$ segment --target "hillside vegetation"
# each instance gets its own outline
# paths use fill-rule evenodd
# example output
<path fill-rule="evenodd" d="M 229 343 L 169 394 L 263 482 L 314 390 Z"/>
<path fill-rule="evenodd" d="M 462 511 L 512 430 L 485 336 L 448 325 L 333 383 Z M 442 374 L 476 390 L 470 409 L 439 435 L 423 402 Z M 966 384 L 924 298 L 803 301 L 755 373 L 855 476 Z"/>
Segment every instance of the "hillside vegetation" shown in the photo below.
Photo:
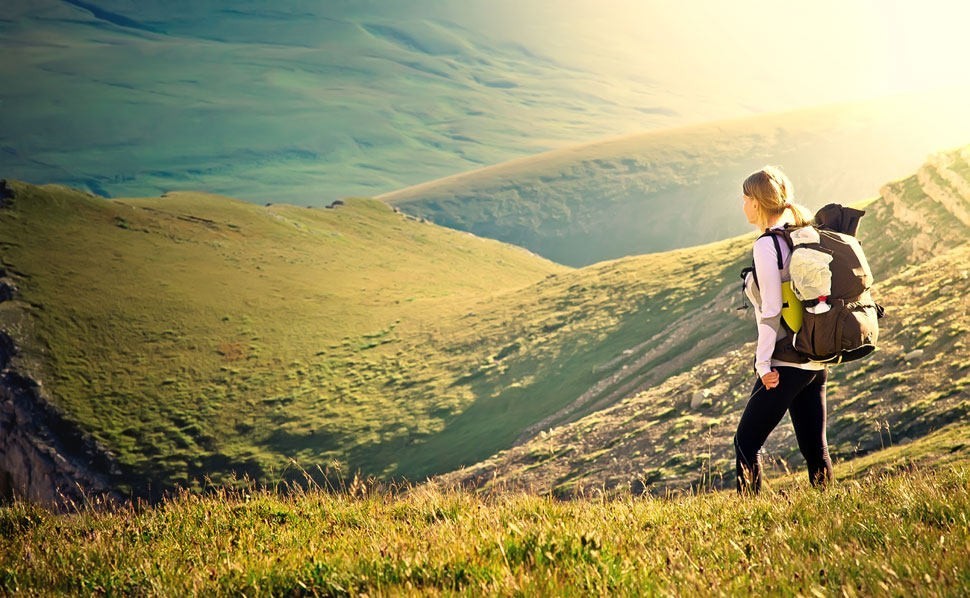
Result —
<path fill-rule="evenodd" d="M 967 345 L 970 286 L 970 217 L 970 146 L 934 156 L 915 175 L 884 186 L 882 197 L 869 204 L 859 232 L 877 280 L 873 295 L 888 311 L 881 323 L 879 351 L 864 360 L 832 367 L 828 389 L 829 447 L 835 461 L 844 461 L 897 442 L 908 442 L 952 422 L 965 421 L 970 413 L 970 350 Z M 544 430 L 532 439 L 475 466 L 440 477 L 442 483 L 505 490 L 511 487 L 565 496 L 596 487 L 631 489 L 635 493 L 696 485 L 719 488 L 733 484 L 733 434 L 753 381 L 751 370 L 754 343 L 738 344 L 711 359 L 696 360 L 686 372 L 663 380 L 609 408 L 591 414 L 571 424 Z M 768 453 L 784 470 L 803 467 L 787 416 L 765 445 Z M 714 320 L 728 329 L 732 317 L 751 318 L 748 312 L 737 312 L 723 302 L 691 313 L 686 320 Z M 745 328 L 749 342 L 756 336 L 752 322 Z"/>
<path fill-rule="evenodd" d="M 0 593 L 42 593 L 150 595 L 326 595 L 331 596 L 459 593 L 493 595 L 706 595 L 713 588 L 728 595 L 965 595 L 970 588 L 970 521 L 970 461 L 966 441 L 969 428 L 965 422 L 907 445 L 880 452 L 853 465 L 851 477 L 822 493 L 789 476 L 756 499 L 740 500 L 730 492 L 656 498 L 608 497 L 598 493 L 581 500 L 561 502 L 517 492 L 491 498 L 425 487 L 391 493 L 360 483 L 335 493 L 316 490 L 287 496 L 255 489 L 202 496 L 185 492 L 156 507 L 107 511 L 81 506 L 76 513 L 58 516 L 26 502 L 0 508 Z"/>
<path fill-rule="evenodd" d="M 964 144 L 970 136 L 970 122 L 965 111 L 970 91 L 924 94 L 654 131 L 554 151 L 444 178 L 379 196 L 406 212 L 425 217 L 443 225 L 526 247 L 559 263 L 581 266 L 607 259 L 697 245 L 744 233 L 749 228 L 738 206 L 742 179 L 765 164 L 780 164 L 794 180 L 797 199 L 814 209 L 833 201 L 844 202 L 873 197 L 884 182 L 907 175 L 917 168 L 931 151 Z"/>
<path fill-rule="evenodd" d="M 103 443 L 131 473 L 164 487 L 233 471 L 263 478 L 274 467 L 277 475 L 291 457 L 324 464 L 327 454 L 345 456 L 352 448 L 377 444 L 439 425 L 440 418 L 460 408 L 462 397 L 421 360 L 432 351 L 407 352 L 431 334 L 436 319 L 456 319 L 462 304 L 504 289 L 513 289 L 566 270 L 520 249 L 414 221 L 373 200 L 351 200 L 332 209 L 313 210 L 284 206 L 261 207 L 220 197 L 191 194 L 112 202 L 59 187 L 34 187 L 11 182 L 12 196 L 0 212 L 0 256 L 14 299 L 0 304 L 4 328 L 20 347 L 14 364 L 41 382 L 53 403 Z"/>
<path fill-rule="evenodd" d="M 727 330 L 710 321 L 693 323 L 674 336 L 663 333 L 671 321 L 712 300 L 725 281 L 734 277 L 742 247 L 734 240 L 698 252 L 684 251 L 603 264 L 573 272 L 517 249 L 410 219 L 375 201 L 356 200 L 330 210 L 256 206 L 223 198 L 178 194 L 159 199 L 107 201 L 60 188 L 13 184 L 14 196 L 0 215 L 5 266 L 18 298 L 3 305 L 8 328 L 21 349 L 15 363 L 41 381 L 52 401 L 105 445 L 143 486 L 146 478 L 161 488 L 239 473 L 265 480 L 281 475 L 293 459 L 309 468 L 330 463 L 349 471 L 416 478 L 482 460 L 539 425 L 568 420 L 622 398 L 628 390 L 683 369 L 699 356 L 716 354 L 729 336 L 713 338 L 711 332 Z M 617 376 L 617 362 L 630 348 L 638 348 L 639 366 Z"/>
<path fill-rule="evenodd" d="M 12 299 L 0 304 L 5 329 L 19 347 L 11 367 L 43 382 L 43 393 L 68 417 L 100 442 L 120 464 L 125 491 L 142 494 L 246 474 L 265 482 L 302 476 L 300 469 L 418 479 L 469 465 L 459 476 L 469 483 L 510 476 L 539 490 L 568 494 L 588 484 L 626 487 L 635 476 L 649 490 L 695 482 L 702 462 L 707 472 L 724 472 L 731 422 L 748 384 L 750 315 L 737 312 L 739 268 L 749 261 L 750 235 L 684 250 L 626 258 L 572 271 L 515 248 L 414 220 L 374 200 L 354 200 L 327 210 L 249 204 L 220 197 L 180 194 L 154 199 L 108 201 L 61 188 L 15 184 L 0 213 L 0 249 Z M 949 289 L 964 289 L 965 227 L 956 217 L 937 225 L 967 200 L 958 180 L 967 179 L 967 150 L 936 157 L 920 174 L 886 188 L 904 190 L 875 201 L 863 223 L 863 239 L 873 239 L 873 261 L 890 311 L 882 352 L 865 363 L 843 367 L 833 387 L 833 428 L 834 445 L 842 457 L 879 446 L 872 422 L 888 422 L 894 438 L 919 435 L 966 412 L 963 298 Z M 932 238 L 946 251 L 924 264 L 923 222 L 937 227 Z M 696 434 L 706 434 L 721 453 L 677 448 Z M 710 405 L 699 413 L 686 410 L 696 391 L 707 389 Z M 924 360 L 904 366 L 899 356 L 924 347 Z M 918 215 L 916 219 L 879 229 L 899 211 Z M 928 196 L 923 183 L 936 177 L 951 181 Z M 532 438 L 531 442 L 478 466 L 473 464 Z M 903 403 L 886 400 L 905 388 Z"/>

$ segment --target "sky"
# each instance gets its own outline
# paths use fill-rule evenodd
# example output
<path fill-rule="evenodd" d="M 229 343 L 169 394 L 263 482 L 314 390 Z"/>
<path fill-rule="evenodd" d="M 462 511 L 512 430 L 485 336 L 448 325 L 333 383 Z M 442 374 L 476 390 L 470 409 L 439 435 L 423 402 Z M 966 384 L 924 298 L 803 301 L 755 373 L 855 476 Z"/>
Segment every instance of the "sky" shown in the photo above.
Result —
<path fill-rule="evenodd" d="M 674 80 L 684 96 L 714 94 L 723 86 L 745 98 L 754 110 L 878 96 L 963 83 L 970 54 L 970 38 L 967 34 L 970 5 L 955 1 L 858 0 L 798 2 L 751 0 L 674 2 L 622 0 L 599 2 L 576 0 L 533 4 L 500 0 L 488 12 L 474 16 L 465 7 L 466 18 L 481 18 L 483 26 L 494 27 L 495 34 L 531 40 L 548 53 L 591 66 L 625 62 L 631 78 L 639 75 L 661 81 Z M 744 88 L 761 90 L 761 105 L 751 102 Z"/>

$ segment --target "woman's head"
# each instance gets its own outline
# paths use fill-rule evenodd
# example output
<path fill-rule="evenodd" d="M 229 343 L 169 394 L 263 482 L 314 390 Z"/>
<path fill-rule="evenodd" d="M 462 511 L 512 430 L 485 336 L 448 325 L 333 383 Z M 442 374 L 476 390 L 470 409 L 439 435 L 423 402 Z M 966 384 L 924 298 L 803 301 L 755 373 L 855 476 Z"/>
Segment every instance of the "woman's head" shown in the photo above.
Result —
<path fill-rule="evenodd" d="M 744 198 L 744 212 L 750 223 L 763 230 L 782 220 L 786 210 L 790 210 L 792 217 L 791 222 L 797 226 L 803 226 L 812 222 L 808 212 L 803 206 L 794 203 L 794 191 L 792 183 L 778 167 L 767 166 L 753 173 L 744 180 L 742 187 Z"/>

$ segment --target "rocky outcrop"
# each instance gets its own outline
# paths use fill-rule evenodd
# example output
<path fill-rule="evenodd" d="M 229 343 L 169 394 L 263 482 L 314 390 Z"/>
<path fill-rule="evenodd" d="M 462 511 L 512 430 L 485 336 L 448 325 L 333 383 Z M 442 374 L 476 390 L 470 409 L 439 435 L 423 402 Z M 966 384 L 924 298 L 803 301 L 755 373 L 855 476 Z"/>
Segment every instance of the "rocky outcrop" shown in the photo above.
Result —
<path fill-rule="evenodd" d="M 18 290 L 15 284 L 4 276 L 4 272 L 2 268 L 0 268 L 0 302 L 12 300 Z"/>
<path fill-rule="evenodd" d="M 970 229 L 970 146 L 958 150 L 934 155 L 912 176 L 885 185 L 880 191 L 882 198 L 866 210 L 871 214 L 861 223 L 865 233 L 863 241 L 873 270 L 884 274 L 901 265 L 923 262 L 964 241 Z"/>
<path fill-rule="evenodd" d="M 113 478 L 120 476 L 120 470 L 103 448 L 60 414 L 43 395 L 40 384 L 6 368 L 0 375 L 0 497 L 6 500 L 19 499 L 40 503 L 53 508 L 62 508 L 90 502 L 118 501 L 121 497 L 113 489 Z M 12 341 L 3 334 L 4 353 L 12 348 Z"/>
<path fill-rule="evenodd" d="M 917 172 L 917 179 L 928 198 L 938 203 L 947 212 L 966 226 L 970 226 L 970 184 L 950 168 L 956 160 L 956 155 L 942 155 L 935 157 L 936 161 L 926 165 Z"/>
<path fill-rule="evenodd" d="M 0 208 L 7 207 L 14 194 L 12 188 L 10 187 L 5 179 L 0 179 Z"/>

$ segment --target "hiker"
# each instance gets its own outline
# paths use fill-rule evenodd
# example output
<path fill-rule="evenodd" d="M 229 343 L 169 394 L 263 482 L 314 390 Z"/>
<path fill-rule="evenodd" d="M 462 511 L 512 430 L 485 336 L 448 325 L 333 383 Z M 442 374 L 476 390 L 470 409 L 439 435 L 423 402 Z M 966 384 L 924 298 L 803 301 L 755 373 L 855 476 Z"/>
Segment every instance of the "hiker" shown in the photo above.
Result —
<path fill-rule="evenodd" d="M 739 422 L 734 441 L 736 456 L 738 494 L 757 494 L 760 490 L 762 477 L 760 452 L 765 441 L 787 411 L 790 415 L 800 451 L 806 460 L 812 486 L 824 486 L 832 480 L 832 466 L 828 451 L 826 433 L 826 365 L 808 360 L 793 349 L 791 332 L 782 323 L 783 301 L 783 282 L 790 279 L 788 270 L 790 250 L 786 243 L 775 243 L 775 235 L 767 234 L 756 239 L 753 246 L 754 268 L 744 279 L 745 294 L 753 305 L 758 329 L 755 362 L 757 378 Z M 743 183 L 743 211 L 749 222 L 762 232 L 787 225 L 802 226 L 812 223 L 810 213 L 802 206 L 793 202 L 793 185 L 780 168 L 768 166 L 750 175 Z"/>

